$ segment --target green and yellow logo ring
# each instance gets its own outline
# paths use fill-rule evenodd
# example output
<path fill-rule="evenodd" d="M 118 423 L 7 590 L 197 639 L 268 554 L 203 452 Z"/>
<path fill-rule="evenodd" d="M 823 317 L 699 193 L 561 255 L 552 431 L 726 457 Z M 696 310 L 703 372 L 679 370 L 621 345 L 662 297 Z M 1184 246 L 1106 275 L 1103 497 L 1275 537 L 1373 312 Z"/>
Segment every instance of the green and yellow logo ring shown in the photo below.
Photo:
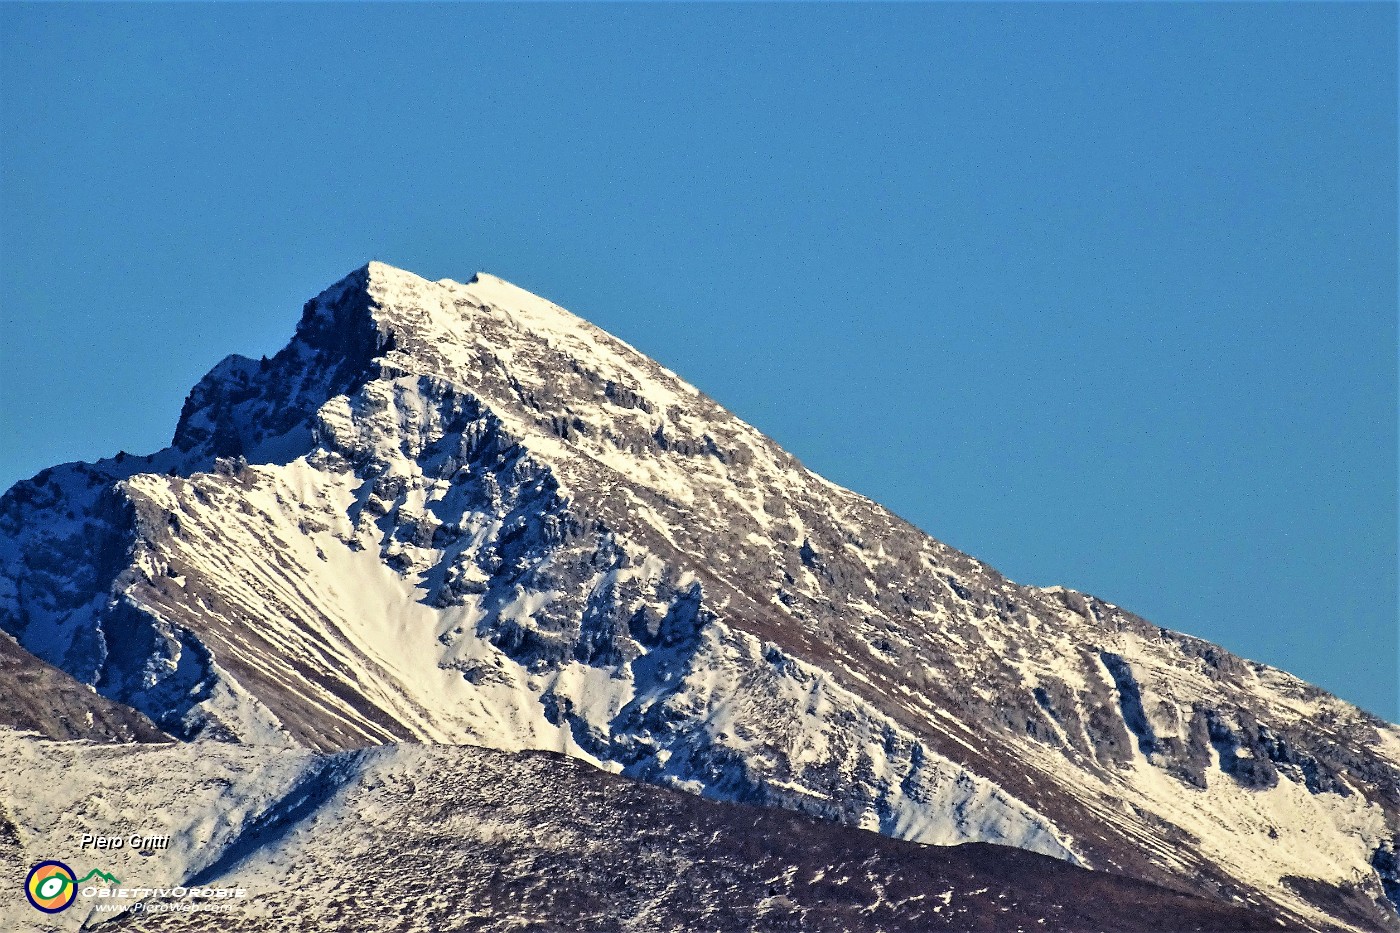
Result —
<path fill-rule="evenodd" d="M 25 890 L 27 898 L 32 906 L 45 913 L 58 913 L 69 907 L 77 896 L 77 886 L 75 874 L 66 864 L 56 861 L 47 861 L 36 864 L 30 871 L 26 879 Z"/>

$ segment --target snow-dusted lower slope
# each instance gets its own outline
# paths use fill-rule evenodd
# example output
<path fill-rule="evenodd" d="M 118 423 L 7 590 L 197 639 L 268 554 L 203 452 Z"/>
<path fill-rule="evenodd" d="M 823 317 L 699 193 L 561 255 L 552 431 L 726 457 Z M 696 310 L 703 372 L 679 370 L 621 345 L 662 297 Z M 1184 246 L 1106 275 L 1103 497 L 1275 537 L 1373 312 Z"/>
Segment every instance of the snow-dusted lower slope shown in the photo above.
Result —
<path fill-rule="evenodd" d="M 11 489 L 0 502 L 0 624 L 33 653 L 149 716 L 169 733 L 334 750 L 405 740 L 556 750 L 623 774 L 716 798 L 769 804 L 919 842 L 994 841 L 1261 907 L 1319 926 L 1398 930 L 1395 850 L 1400 828 L 1400 731 L 1286 674 L 1161 628 L 1084 594 L 1019 586 L 909 526 L 867 499 L 828 483 L 664 368 L 569 313 L 491 276 L 434 283 L 373 263 L 308 302 L 294 340 L 272 360 L 226 359 L 193 390 L 169 450 L 55 468 Z"/>
<path fill-rule="evenodd" d="M 0 826 L 0 925 L 37 931 L 100 930 L 378 931 L 508 930 L 609 931 L 860 931 L 995 930 L 1237 931 L 1282 929 L 1269 917 L 1021 851 L 982 845 L 947 848 L 912 845 L 783 812 L 724 804 L 610 776 L 570 759 L 542 753 L 509 754 L 468 747 L 396 745 L 322 756 L 304 749 L 206 742 L 148 747 L 48 742 L 0 728 L 0 753 L 10 765 L 0 780 L 0 796 L 11 810 Z M 82 875 L 101 871 L 67 911 L 48 918 L 23 904 L 23 872 L 32 862 L 55 857 Z M 95 826 L 143 826 L 142 833 L 170 836 L 169 849 L 93 851 L 78 841 Z"/>

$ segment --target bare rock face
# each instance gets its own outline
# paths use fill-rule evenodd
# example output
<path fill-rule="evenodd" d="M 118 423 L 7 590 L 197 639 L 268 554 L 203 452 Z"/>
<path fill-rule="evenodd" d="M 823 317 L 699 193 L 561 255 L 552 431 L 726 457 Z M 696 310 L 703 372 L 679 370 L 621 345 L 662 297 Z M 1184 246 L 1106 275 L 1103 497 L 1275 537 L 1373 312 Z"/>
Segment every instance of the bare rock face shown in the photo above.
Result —
<path fill-rule="evenodd" d="M 1393 845 L 1400 830 L 1400 730 L 1284 673 L 1150 623 L 1087 594 L 1019 585 L 806 469 L 761 434 L 640 353 L 552 304 L 491 276 L 433 283 L 373 262 L 307 303 L 292 343 L 270 360 L 225 359 L 190 393 L 171 447 L 156 454 L 48 469 L 0 498 L 0 625 L 28 650 L 175 735 L 334 751 L 409 740 L 556 751 L 627 776 L 717 799 L 774 806 L 915 843 L 993 842 L 1243 905 L 1318 928 L 1397 930 Z"/>

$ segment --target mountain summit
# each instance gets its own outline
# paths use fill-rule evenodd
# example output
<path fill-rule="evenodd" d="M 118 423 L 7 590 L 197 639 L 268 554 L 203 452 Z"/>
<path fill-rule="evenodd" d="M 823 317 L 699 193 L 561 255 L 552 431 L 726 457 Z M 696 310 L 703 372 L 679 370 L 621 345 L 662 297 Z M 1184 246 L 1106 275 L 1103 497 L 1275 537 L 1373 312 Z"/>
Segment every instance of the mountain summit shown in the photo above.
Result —
<path fill-rule="evenodd" d="M 1252 908 L 1313 929 L 1400 930 L 1400 730 L 1285 673 L 1155 625 L 1083 592 L 1022 586 L 804 467 L 761 433 L 640 352 L 557 306 L 491 275 L 434 282 L 372 262 L 306 303 L 293 340 L 272 359 L 225 358 L 189 394 L 169 449 L 47 469 L 0 498 L 0 626 L 32 654 L 141 714 L 170 736 L 332 752 L 404 741 L 560 752 L 614 773 L 716 799 L 773 806 L 919 843 L 995 842 Z"/>

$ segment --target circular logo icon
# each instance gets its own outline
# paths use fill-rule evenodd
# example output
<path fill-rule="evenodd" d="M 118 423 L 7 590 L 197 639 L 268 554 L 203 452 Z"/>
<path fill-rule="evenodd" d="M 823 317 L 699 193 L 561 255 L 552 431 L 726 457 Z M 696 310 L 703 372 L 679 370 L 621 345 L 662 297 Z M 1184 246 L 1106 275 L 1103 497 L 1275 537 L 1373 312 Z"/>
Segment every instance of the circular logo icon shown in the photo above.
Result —
<path fill-rule="evenodd" d="M 77 896 L 77 887 L 75 874 L 66 864 L 56 861 L 46 861 L 33 866 L 26 879 L 26 895 L 31 905 L 41 911 L 48 913 L 57 913 L 69 907 Z"/>

